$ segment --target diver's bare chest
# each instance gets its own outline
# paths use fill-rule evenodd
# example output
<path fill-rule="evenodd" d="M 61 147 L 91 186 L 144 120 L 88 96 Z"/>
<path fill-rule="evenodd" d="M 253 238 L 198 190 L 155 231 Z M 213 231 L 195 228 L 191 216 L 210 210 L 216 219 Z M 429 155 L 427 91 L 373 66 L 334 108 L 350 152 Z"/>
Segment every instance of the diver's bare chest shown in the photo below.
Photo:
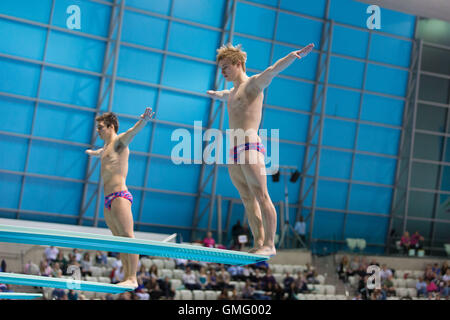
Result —
<path fill-rule="evenodd" d="M 107 164 L 105 163 L 110 163 L 120 161 L 122 157 L 127 157 L 128 152 L 127 147 L 120 143 L 116 143 L 115 145 L 111 145 L 105 148 L 105 149 L 102 154 L 101 159 L 102 163 Z"/>

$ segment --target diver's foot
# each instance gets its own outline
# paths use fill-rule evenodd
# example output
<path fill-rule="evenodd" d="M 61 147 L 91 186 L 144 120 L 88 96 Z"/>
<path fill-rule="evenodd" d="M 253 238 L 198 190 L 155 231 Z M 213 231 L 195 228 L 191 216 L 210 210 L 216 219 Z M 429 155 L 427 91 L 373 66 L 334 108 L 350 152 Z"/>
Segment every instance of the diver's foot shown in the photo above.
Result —
<path fill-rule="evenodd" d="M 126 280 L 122 282 L 116 284 L 116 285 L 121 286 L 137 288 L 138 287 L 138 283 L 137 280 L 135 280 L 129 279 L 131 280 Z"/>
<path fill-rule="evenodd" d="M 258 247 L 254 247 L 249 250 L 248 253 L 254 253 L 260 249 L 262 247 L 260 246 Z"/>
<path fill-rule="evenodd" d="M 260 255 L 270 256 L 272 257 L 276 255 L 276 251 L 275 247 L 271 246 L 263 246 L 259 248 L 254 252 L 252 253 Z"/>

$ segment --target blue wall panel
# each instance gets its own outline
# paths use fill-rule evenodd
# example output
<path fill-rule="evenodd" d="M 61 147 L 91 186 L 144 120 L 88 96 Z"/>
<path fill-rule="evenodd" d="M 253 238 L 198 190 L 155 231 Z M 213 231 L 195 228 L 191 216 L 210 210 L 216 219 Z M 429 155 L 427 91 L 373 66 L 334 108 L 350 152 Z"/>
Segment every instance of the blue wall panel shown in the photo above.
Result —
<path fill-rule="evenodd" d="M 276 15 L 274 11 L 264 8 L 254 6 L 244 3 L 237 3 L 237 6 L 235 22 L 235 32 L 259 37 L 268 39 L 272 39 L 272 38 Z"/>
<path fill-rule="evenodd" d="M 50 32 L 49 43 L 47 50 L 46 62 L 59 65 L 85 70 L 102 73 L 103 59 L 106 46 L 105 42 L 86 38 L 80 38 L 74 35 L 69 35 L 58 32 Z"/>
<path fill-rule="evenodd" d="M 140 13 L 132 12 L 125 12 L 124 17 L 122 33 L 122 41 L 163 50 L 165 41 L 168 22 L 167 20 L 145 15 Z"/>
<path fill-rule="evenodd" d="M 1 116 L 3 121 L 0 121 L 0 131 L 4 131 L 25 134 L 30 134 L 34 107 L 34 103 L 27 101 L 4 97 L 0 97 L 0 104 L 2 108 Z M 20 117 L 16 116 L 20 113 Z"/>
<path fill-rule="evenodd" d="M 42 28 L 37 28 L 34 26 L 29 26 L 19 23 L 4 20 L 0 20 L 0 36 L 2 40 L 0 43 L 0 52 L 10 55 L 32 59 L 41 60 L 43 56 L 46 34 L 46 29 Z M 14 34 L 14 37 L 10 37 L 11 34 Z"/>
<path fill-rule="evenodd" d="M 15 1 L 0 1 L 0 12 L 7 15 L 43 23 L 47 23 L 50 17 L 51 7 L 52 0 L 35 1 L 27 0 L 19 0 Z"/>
<path fill-rule="evenodd" d="M 54 101 L 68 104 L 72 104 L 86 107 L 95 108 L 96 105 L 100 82 L 100 78 L 92 76 L 76 74 L 71 72 L 52 68 L 46 68 L 43 72 L 40 95 L 41 99 Z"/>

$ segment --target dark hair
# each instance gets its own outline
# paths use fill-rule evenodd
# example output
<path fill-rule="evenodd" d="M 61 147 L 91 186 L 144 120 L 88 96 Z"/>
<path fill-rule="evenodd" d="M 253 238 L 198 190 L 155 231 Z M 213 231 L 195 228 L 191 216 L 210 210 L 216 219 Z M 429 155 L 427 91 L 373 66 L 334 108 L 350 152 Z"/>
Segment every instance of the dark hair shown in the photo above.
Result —
<path fill-rule="evenodd" d="M 116 115 L 112 112 L 107 112 L 97 117 L 94 119 L 98 122 L 103 121 L 107 127 L 110 127 L 112 124 L 114 127 L 114 129 L 117 134 L 119 127 L 119 125 L 118 120 Z"/>

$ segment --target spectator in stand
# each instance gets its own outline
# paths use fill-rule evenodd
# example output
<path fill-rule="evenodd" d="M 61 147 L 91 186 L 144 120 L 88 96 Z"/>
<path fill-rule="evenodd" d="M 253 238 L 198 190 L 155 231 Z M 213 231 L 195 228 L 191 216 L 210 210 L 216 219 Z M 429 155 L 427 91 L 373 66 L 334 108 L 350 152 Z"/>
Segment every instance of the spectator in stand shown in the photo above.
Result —
<path fill-rule="evenodd" d="M 140 269 L 139 270 L 136 275 L 137 275 L 137 279 L 139 287 L 145 287 L 145 286 L 149 280 L 150 281 L 151 276 L 149 272 L 146 269 L 144 265 L 141 265 Z"/>
<path fill-rule="evenodd" d="M 72 254 L 75 258 L 75 260 L 79 263 L 81 262 L 82 258 L 81 252 L 80 254 L 78 250 L 79 249 L 73 249 Z"/>
<path fill-rule="evenodd" d="M 90 257 L 90 255 L 88 251 L 87 250 L 84 254 L 82 259 L 80 263 L 81 267 L 81 272 L 82 276 L 92 276 L 91 267 L 92 267 L 92 263 Z"/>
<path fill-rule="evenodd" d="M 264 292 L 264 294 L 263 295 L 267 297 L 267 300 L 272 300 L 273 290 L 274 292 L 275 287 L 273 283 L 272 282 L 268 282 L 263 290 Z"/>
<path fill-rule="evenodd" d="M 226 271 L 224 266 L 223 265 L 220 267 L 220 271 L 218 273 L 217 282 L 220 288 L 225 288 L 232 289 L 235 287 L 229 283 L 231 278 L 230 274 Z"/>
<path fill-rule="evenodd" d="M 154 264 L 150 266 L 149 270 L 149 274 L 151 278 L 159 279 L 157 278 L 159 278 L 159 274 L 158 267 Z"/>
<path fill-rule="evenodd" d="M 433 265 L 432 270 L 434 273 L 436 278 L 439 278 L 441 274 L 441 270 L 438 263 L 434 263 L 434 267 Z"/>
<path fill-rule="evenodd" d="M 56 260 L 59 252 L 59 251 L 60 250 L 53 246 L 50 246 L 45 249 L 44 253 L 47 263 L 50 264 Z"/>
<path fill-rule="evenodd" d="M 113 269 L 112 274 L 113 274 L 111 279 L 111 283 L 114 284 L 119 283 L 123 281 L 125 276 L 124 273 L 123 266 L 121 266 L 118 268 Z"/>
<path fill-rule="evenodd" d="M 426 280 L 427 286 L 427 292 L 429 296 L 431 292 L 432 293 L 438 292 L 438 288 L 435 283 L 434 281 Z"/>
<path fill-rule="evenodd" d="M 5 260 L 3 258 L 0 265 L 0 272 L 8 272 L 6 271 L 7 269 L 7 265 Z"/>
<path fill-rule="evenodd" d="M 47 261 L 41 261 L 39 267 L 39 275 L 42 276 L 50 277 L 52 273 L 52 268 L 48 265 Z"/>
<path fill-rule="evenodd" d="M 95 264 L 101 266 L 106 266 L 107 264 L 107 256 L 104 252 L 100 251 L 96 251 L 95 258 Z"/>
<path fill-rule="evenodd" d="M 306 224 L 304 221 L 303 215 L 302 217 L 300 214 L 299 220 L 295 223 L 294 229 L 296 233 L 299 237 L 305 246 L 306 246 Z M 295 246 L 296 248 L 300 248 L 303 247 L 303 246 L 297 237 L 295 237 Z"/>
<path fill-rule="evenodd" d="M 55 261 L 56 262 L 58 262 L 63 273 L 63 275 L 66 275 L 67 273 L 67 269 L 69 262 L 65 257 L 62 251 L 63 250 L 59 250 L 57 257 Z"/>
<path fill-rule="evenodd" d="M 449 270 L 448 265 L 447 261 L 444 261 L 441 267 L 441 275 L 443 276 L 447 274 L 447 273 L 448 268 Z"/>
<path fill-rule="evenodd" d="M 27 261 L 29 262 L 25 265 L 24 270 L 25 274 L 38 275 L 40 274 L 40 270 L 38 266 L 31 261 Z"/>
<path fill-rule="evenodd" d="M 64 290 L 65 289 L 55 288 L 52 292 L 52 300 L 68 300 L 68 298 Z"/>
<path fill-rule="evenodd" d="M 307 284 L 306 277 L 303 275 L 302 274 L 300 270 L 297 274 L 297 278 L 295 280 L 295 292 L 298 293 L 308 293 L 309 291 Z"/>
<path fill-rule="evenodd" d="M 237 268 L 237 275 L 236 277 L 237 281 L 245 281 L 249 278 L 250 274 L 250 272 L 248 268 L 247 267 L 239 266 Z"/>
<path fill-rule="evenodd" d="M 227 269 L 227 271 L 230 275 L 232 281 L 239 281 L 238 278 L 238 266 L 234 265 L 230 265 Z"/>
<path fill-rule="evenodd" d="M 224 288 L 228 288 L 227 283 L 226 285 L 226 281 L 222 274 L 220 273 L 221 272 L 217 273 L 217 284 L 219 288 L 219 290 L 222 290 Z"/>
<path fill-rule="evenodd" d="M 201 262 L 190 260 L 188 260 L 186 266 L 190 267 L 191 270 L 199 271 L 200 269 L 203 265 Z"/>
<path fill-rule="evenodd" d="M 436 276 L 435 272 L 433 272 L 431 264 L 428 264 L 426 268 L 424 276 L 426 282 L 427 280 L 432 282 L 435 278 L 436 280 Z"/>
<path fill-rule="evenodd" d="M 201 288 L 200 284 L 198 283 L 196 275 L 191 271 L 190 267 L 186 267 L 185 273 L 182 277 L 183 283 L 185 287 L 189 290 L 200 290 Z"/>
<path fill-rule="evenodd" d="M 63 273 L 58 262 L 54 262 L 53 265 L 53 267 L 51 275 L 53 277 L 60 278 L 63 274 Z"/>
<path fill-rule="evenodd" d="M 446 272 L 442 277 L 442 280 L 446 282 L 450 281 L 450 269 L 448 268 L 447 267 Z"/>
<path fill-rule="evenodd" d="M 291 291 L 291 284 L 295 282 L 295 279 L 291 276 L 289 272 L 286 272 L 285 278 L 283 280 L 284 290 L 285 292 L 289 292 L 290 289 Z"/>
<path fill-rule="evenodd" d="M 205 288 L 208 290 L 220 290 L 220 287 L 218 283 L 218 278 L 216 272 L 214 268 L 210 268 L 208 274 L 207 282 Z"/>
<path fill-rule="evenodd" d="M 242 226 L 241 225 L 240 220 L 237 220 L 236 224 L 232 226 L 232 232 L 231 230 L 233 240 L 231 249 L 234 250 L 241 250 L 242 246 L 242 245 L 239 241 L 239 236 L 244 234 L 244 230 Z"/>
<path fill-rule="evenodd" d="M 67 269 L 71 266 L 73 266 L 81 269 L 81 265 L 77 262 L 75 256 L 71 254 L 69 254 L 69 260 L 68 267 L 66 269 L 66 276 L 67 274 Z M 79 299 L 81 300 L 81 294 Z M 71 272 L 70 274 L 72 274 Z"/>
<path fill-rule="evenodd" d="M 208 231 L 206 236 L 203 240 L 202 242 L 205 247 L 214 248 L 215 246 L 215 241 L 213 237 L 212 238 L 212 233 L 209 231 Z"/>
<path fill-rule="evenodd" d="M 175 261 L 176 269 L 180 269 L 184 270 L 187 264 L 188 260 L 186 259 L 177 258 L 176 260 L 175 258 Z"/>
<path fill-rule="evenodd" d="M 150 300 L 150 293 L 149 295 L 148 290 L 140 286 L 137 286 L 139 287 L 135 289 L 136 296 L 140 299 L 138 300 Z"/>
<path fill-rule="evenodd" d="M 345 282 L 349 281 L 348 280 L 348 275 L 347 273 L 349 269 L 349 261 L 347 256 L 345 255 L 344 255 L 338 267 L 337 273 L 338 272 L 339 279 Z"/>
<path fill-rule="evenodd" d="M 272 272 L 270 268 L 266 271 L 268 272 L 263 276 L 261 280 L 262 280 L 262 290 L 266 291 L 270 291 L 268 289 L 269 283 L 271 283 L 273 287 L 277 282 L 276 281 L 276 280 L 272 274 Z"/>
<path fill-rule="evenodd" d="M 354 276 L 356 274 L 360 267 L 360 262 L 358 257 L 356 256 L 354 256 L 349 266 L 348 276 Z"/>
<path fill-rule="evenodd" d="M 365 277 L 360 280 L 360 286 L 359 284 L 360 290 L 359 288 L 358 293 L 360 293 L 362 298 L 362 300 L 370 300 L 373 290 L 367 288 L 367 281 L 369 277 L 369 276 L 366 275 Z M 362 282 L 362 286 L 361 284 Z"/>
<path fill-rule="evenodd" d="M 389 268 L 388 269 L 386 264 L 384 264 L 383 263 L 382 268 L 380 271 L 380 277 L 382 282 L 384 281 L 393 275 L 392 271 Z"/>
<path fill-rule="evenodd" d="M 375 289 L 372 293 L 371 296 L 371 300 L 386 300 L 386 296 L 384 292 L 383 291 L 379 289 Z"/>
<path fill-rule="evenodd" d="M 0 283 L 0 292 L 14 292 L 11 289 L 9 284 L 6 284 Z"/>
<path fill-rule="evenodd" d="M 401 238 L 400 245 L 403 249 L 406 254 L 407 254 L 410 248 L 411 244 L 411 239 L 408 231 L 405 231 L 402 237 Z"/>
<path fill-rule="evenodd" d="M 198 277 L 198 281 L 201 286 L 202 291 L 206 287 L 208 280 L 208 274 L 206 268 L 207 267 L 202 266 L 200 269 Z"/>
<path fill-rule="evenodd" d="M 287 294 L 287 296 L 286 300 L 297 300 L 297 296 L 296 295 L 297 291 L 296 284 L 295 280 L 286 288 L 285 286 L 284 290 Z"/>
<path fill-rule="evenodd" d="M 442 291 L 442 295 L 447 298 L 449 298 L 450 292 L 450 270 L 448 267 L 446 270 L 446 274 L 442 277 L 442 281 L 444 282 L 443 290 Z"/>
<path fill-rule="evenodd" d="M 388 297 L 397 295 L 396 294 L 396 292 L 393 281 L 393 277 L 391 273 L 384 281 L 383 284 L 383 290 L 385 294 Z"/>
<path fill-rule="evenodd" d="M 276 282 L 272 291 L 272 297 L 271 295 L 272 300 L 283 300 L 284 296 L 284 292 L 283 288 L 281 288 L 280 284 L 277 283 Z"/>
<path fill-rule="evenodd" d="M 317 280 L 318 275 L 317 271 L 313 270 L 311 274 L 308 275 L 307 279 L 308 283 L 315 284 L 320 284 L 319 280 Z"/>
<path fill-rule="evenodd" d="M 78 295 L 77 291 L 71 290 L 69 290 L 68 295 L 68 300 L 78 300 Z"/>
<path fill-rule="evenodd" d="M 150 296 L 150 300 L 159 300 L 163 295 L 164 294 L 160 287 L 158 282 L 157 279 L 152 277 L 146 286 L 147 291 Z"/>
<path fill-rule="evenodd" d="M 419 277 L 417 284 L 416 282 L 417 297 L 418 297 L 422 296 L 427 297 L 427 284 L 424 280 L 423 277 Z"/>
<path fill-rule="evenodd" d="M 245 285 L 242 290 L 242 298 L 245 299 L 253 299 L 253 295 L 255 290 L 251 283 L 252 282 L 248 279 L 245 284 Z"/>
<path fill-rule="evenodd" d="M 261 280 L 263 276 L 260 271 L 260 269 L 254 269 L 254 271 L 250 273 L 250 277 L 249 278 L 252 283 L 259 283 Z"/>
<path fill-rule="evenodd" d="M 411 236 L 410 241 L 410 248 L 418 250 L 418 249 L 422 249 L 423 245 L 424 237 L 420 235 L 418 231 L 417 231 Z"/>
<path fill-rule="evenodd" d="M 166 276 L 163 281 L 160 281 L 160 286 L 162 293 L 162 297 L 169 300 L 173 300 L 173 299 L 175 295 L 175 291 L 176 290 L 172 289 L 170 279 Z"/>
<path fill-rule="evenodd" d="M 357 276 L 358 274 L 360 278 L 364 278 L 367 274 L 367 267 L 364 266 L 366 265 L 361 264 L 359 268 L 355 273 Z"/>

